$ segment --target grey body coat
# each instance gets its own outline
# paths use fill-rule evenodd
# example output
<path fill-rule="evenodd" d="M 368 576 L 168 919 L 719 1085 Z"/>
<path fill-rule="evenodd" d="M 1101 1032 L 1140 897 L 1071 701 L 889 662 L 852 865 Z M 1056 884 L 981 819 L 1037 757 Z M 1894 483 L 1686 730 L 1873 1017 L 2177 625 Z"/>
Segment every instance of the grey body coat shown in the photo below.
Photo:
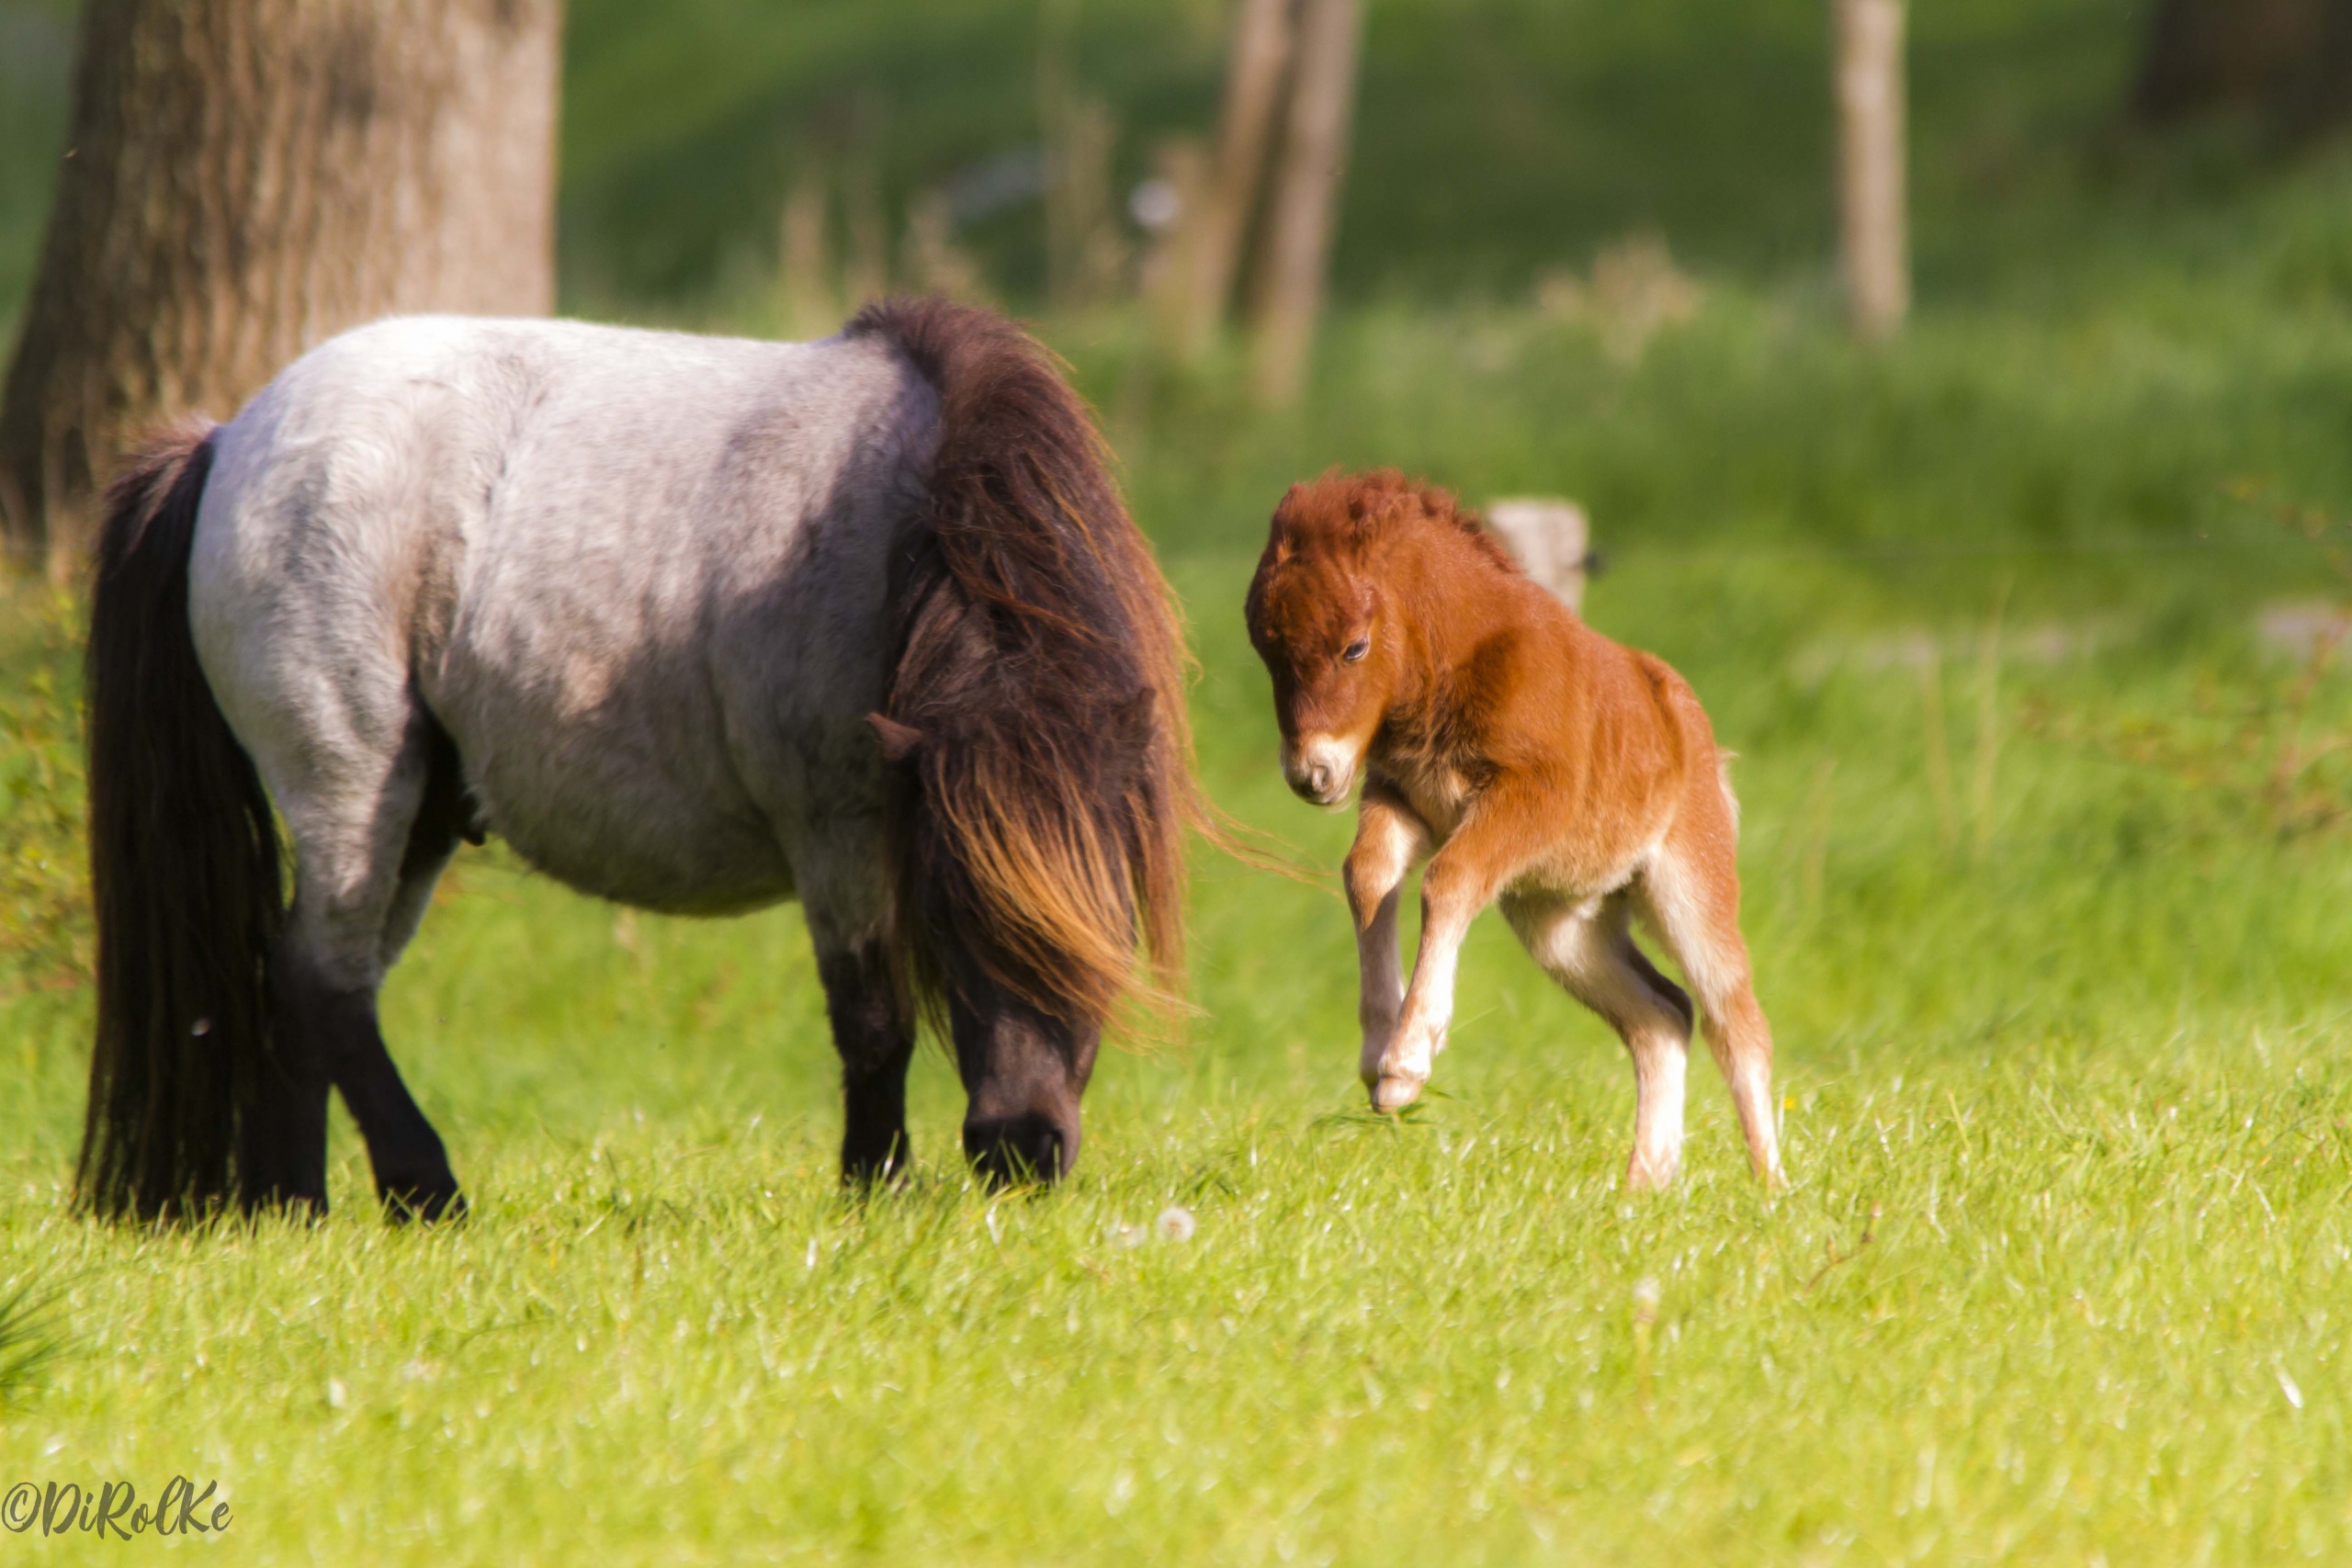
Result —
<path fill-rule="evenodd" d="M 304 945 L 345 985 L 373 986 L 413 931 L 431 879 L 396 871 L 425 782 L 432 724 L 453 739 L 476 823 L 573 888 L 650 909 L 702 915 L 741 911 L 808 892 L 810 916 L 846 941 L 879 918 L 880 759 L 864 716 L 883 704 L 891 649 L 877 644 L 891 553 L 920 515 L 937 412 L 935 393 L 881 341 L 782 344 L 549 321 L 415 318 L 383 321 L 337 338 L 296 363 L 220 431 L 189 561 L 190 625 L 208 681 L 290 827 L 299 871 L 294 919 Z"/>

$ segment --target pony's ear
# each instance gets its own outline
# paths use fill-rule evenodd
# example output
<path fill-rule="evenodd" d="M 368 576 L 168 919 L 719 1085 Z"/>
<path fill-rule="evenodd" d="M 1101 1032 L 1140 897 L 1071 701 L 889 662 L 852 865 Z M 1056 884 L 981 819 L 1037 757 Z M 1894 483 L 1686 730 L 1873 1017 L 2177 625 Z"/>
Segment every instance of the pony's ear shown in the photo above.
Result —
<path fill-rule="evenodd" d="M 866 715 L 866 721 L 876 734 L 885 761 L 893 765 L 902 764 L 914 757 L 927 743 L 928 738 L 923 731 L 899 722 L 878 712 Z"/>
<path fill-rule="evenodd" d="M 1104 733 L 1109 744 L 1138 761 L 1148 753 L 1156 733 L 1155 716 L 1157 693 L 1146 685 L 1110 710 L 1104 719 Z"/>

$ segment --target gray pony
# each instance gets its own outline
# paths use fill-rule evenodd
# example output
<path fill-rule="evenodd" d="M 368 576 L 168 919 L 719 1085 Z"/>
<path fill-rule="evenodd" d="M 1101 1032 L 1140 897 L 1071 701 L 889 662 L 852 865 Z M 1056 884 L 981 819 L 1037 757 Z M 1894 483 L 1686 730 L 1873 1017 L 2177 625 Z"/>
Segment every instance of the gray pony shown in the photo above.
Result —
<path fill-rule="evenodd" d="M 92 614 L 86 690 L 99 1015 L 79 1183 L 101 1214 L 189 1215 L 225 1206 L 324 1205 L 327 1091 L 339 1089 L 365 1139 L 380 1198 L 394 1214 L 441 1217 L 464 1206 L 442 1145 L 401 1079 L 378 1031 L 376 996 L 458 841 L 492 833 L 571 886 L 646 909 L 718 915 L 801 898 L 844 1073 L 846 1179 L 887 1178 L 908 1159 L 903 1085 L 920 1015 L 938 1021 L 968 1092 L 965 1150 L 991 1179 L 1050 1179 L 1070 1168 L 1099 1033 L 1124 995 L 1169 996 L 1181 975 L 1182 829 L 1201 819 L 1181 691 L 1184 651 L 1165 584 L 1109 478 L 1098 433 L 1048 355 L 1004 319 L 936 299 L 870 306 L 833 340 L 790 345 L 545 321 L 398 318 L 343 334 L 288 367 L 229 424 L 172 431 L 134 462 L 108 498 Z"/>

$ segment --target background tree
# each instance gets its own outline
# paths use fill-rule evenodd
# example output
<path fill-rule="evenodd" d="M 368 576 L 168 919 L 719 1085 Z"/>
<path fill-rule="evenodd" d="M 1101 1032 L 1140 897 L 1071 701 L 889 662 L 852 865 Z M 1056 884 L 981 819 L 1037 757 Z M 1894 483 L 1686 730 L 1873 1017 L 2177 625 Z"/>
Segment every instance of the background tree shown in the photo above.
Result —
<path fill-rule="evenodd" d="M 1893 337 L 1900 329 L 1911 305 L 1906 175 L 1905 0 L 1837 0 L 1834 11 L 1837 38 L 1836 94 L 1838 107 L 1841 263 L 1849 321 L 1857 336 L 1873 341 Z"/>
<path fill-rule="evenodd" d="M 288 359 L 343 328 L 388 312 L 430 310 L 541 314 L 552 304 L 553 182 L 561 0 L 89 0 L 81 17 L 71 129 L 39 269 L 0 408 L 0 526 L 12 551 L 65 571 L 85 552 L 89 499 L 121 446 L 150 423 L 194 409 L 225 418 Z"/>
<path fill-rule="evenodd" d="M 1215 150 L 1197 192 L 1198 210 L 1187 220 L 1191 231 L 1186 310 L 1181 334 L 1184 350 L 1196 355 L 1206 347 L 1221 324 L 1233 292 L 1249 220 L 1260 196 L 1266 164 L 1276 141 L 1294 40 L 1294 8 L 1289 0 L 1237 0 L 1227 62 L 1227 79 Z"/>
<path fill-rule="evenodd" d="M 1301 0 L 1285 125 L 1269 198 L 1261 276 L 1252 292 L 1253 382 L 1261 400 L 1278 407 L 1295 401 L 1302 388 L 1323 300 L 1338 203 L 1351 141 L 1362 26 L 1361 0 Z"/>

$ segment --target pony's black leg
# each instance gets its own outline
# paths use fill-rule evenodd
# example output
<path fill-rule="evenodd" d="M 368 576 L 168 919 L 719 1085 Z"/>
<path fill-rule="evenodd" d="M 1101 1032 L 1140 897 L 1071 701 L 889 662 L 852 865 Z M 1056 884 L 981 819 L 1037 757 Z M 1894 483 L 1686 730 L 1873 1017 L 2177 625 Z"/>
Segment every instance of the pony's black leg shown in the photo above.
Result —
<path fill-rule="evenodd" d="M 257 1078 L 238 1119 L 237 1145 L 242 1205 L 247 1211 L 301 1206 L 322 1214 L 327 1211 L 326 1167 L 329 1078 L 318 1047 L 319 1039 L 297 997 L 289 994 L 284 943 L 271 965 L 272 1051 L 257 1068 Z"/>
<path fill-rule="evenodd" d="M 440 1140 L 413 1100 L 387 1052 L 379 1029 L 373 987 L 341 986 L 324 974 L 296 940 L 281 942 L 271 969 L 275 1056 L 266 1066 L 238 1129 L 247 1208 L 301 1203 L 323 1213 L 326 1208 L 327 1099 L 330 1087 L 341 1093 L 367 1145 L 379 1196 L 395 1217 L 437 1218 L 461 1213 L 464 1206 Z"/>
<path fill-rule="evenodd" d="M 880 939 L 868 939 L 838 951 L 820 954 L 819 964 L 836 1045 L 842 1061 L 845 1116 L 841 1168 L 844 1182 L 862 1185 L 902 1175 L 910 1158 L 905 1115 L 905 1080 L 913 1047 L 913 1031 L 890 953 Z"/>
<path fill-rule="evenodd" d="M 380 1201 L 391 1218 L 434 1220 L 461 1217 L 467 1208 L 441 1140 L 414 1100 L 390 1057 L 378 1026 L 373 995 L 345 995 L 329 998 L 322 1015 L 334 1044 L 334 1083 L 363 1134 Z"/>
<path fill-rule="evenodd" d="M 374 989 L 320 989 L 311 1003 L 334 1081 L 366 1143 L 379 1199 L 391 1218 L 434 1220 L 461 1217 L 467 1207 L 440 1139 L 402 1080 L 381 1035 Z M 380 968 L 389 971 L 420 922 L 436 881 L 473 819 L 454 746 L 429 716 L 417 716 L 428 758 L 424 791 L 400 865 L 399 882 L 381 940 Z"/>
<path fill-rule="evenodd" d="M 275 976 L 279 1010 L 279 1039 L 304 1041 L 318 1066 L 304 1111 L 315 1104 L 316 1163 L 320 1206 L 323 1206 L 325 1093 L 329 1081 L 343 1098 L 366 1143 L 379 1197 L 393 1217 L 435 1219 L 462 1214 L 464 1205 L 439 1137 L 416 1105 L 388 1055 L 379 1029 L 374 990 L 336 985 L 297 953 L 283 953 Z"/>

